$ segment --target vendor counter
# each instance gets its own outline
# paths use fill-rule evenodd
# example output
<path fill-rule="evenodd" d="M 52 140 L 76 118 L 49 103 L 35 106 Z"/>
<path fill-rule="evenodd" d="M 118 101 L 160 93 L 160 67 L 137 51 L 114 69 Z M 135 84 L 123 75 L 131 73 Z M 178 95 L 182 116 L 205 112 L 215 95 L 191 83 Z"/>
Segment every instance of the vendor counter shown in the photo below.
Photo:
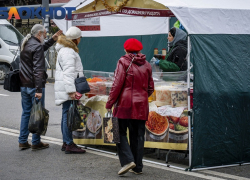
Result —
<path fill-rule="evenodd" d="M 187 88 L 187 83 L 185 82 L 187 78 L 187 72 L 177 72 L 173 73 L 153 73 L 153 77 L 155 86 L 155 92 L 148 98 L 149 102 L 149 117 L 146 123 L 145 143 L 145 147 L 165 149 L 186 150 L 188 141 L 188 117 L 185 111 L 188 105 Z M 81 128 L 73 132 L 74 141 L 78 144 L 111 145 L 104 143 L 103 118 L 106 112 L 105 106 L 108 99 L 108 96 L 111 89 L 114 77 L 113 78 L 114 73 L 94 71 L 84 71 L 84 73 L 90 86 L 91 91 L 85 94 L 85 100 L 80 101 L 78 107 L 83 121 L 81 125 Z"/>

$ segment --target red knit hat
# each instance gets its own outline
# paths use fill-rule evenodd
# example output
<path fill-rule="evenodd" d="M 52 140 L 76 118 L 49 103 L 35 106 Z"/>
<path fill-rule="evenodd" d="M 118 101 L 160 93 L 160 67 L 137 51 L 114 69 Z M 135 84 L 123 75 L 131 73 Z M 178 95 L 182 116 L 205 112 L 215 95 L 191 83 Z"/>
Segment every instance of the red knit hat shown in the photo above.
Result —
<path fill-rule="evenodd" d="M 124 49 L 129 52 L 137 52 L 143 49 L 143 45 L 142 44 L 139 40 L 133 38 L 129 38 L 131 39 L 126 40 L 124 44 Z"/>

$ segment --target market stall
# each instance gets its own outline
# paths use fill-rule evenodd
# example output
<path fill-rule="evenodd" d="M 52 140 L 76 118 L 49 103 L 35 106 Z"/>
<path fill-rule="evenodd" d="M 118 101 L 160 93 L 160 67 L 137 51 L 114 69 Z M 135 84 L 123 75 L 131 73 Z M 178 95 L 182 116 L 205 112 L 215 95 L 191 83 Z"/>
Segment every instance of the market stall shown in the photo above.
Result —
<path fill-rule="evenodd" d="M 72 20 L 66 21 L 55 21 L 62 30 L 65 27 L 76 26 L 82 29 L 83 43 L 86 37 L 91 37 L 91 42 L 96 36 L 98 44 L 107 43 L 107 39 L 101 39 L 110 35 L 109 39 L 115 39 L 116 43 L 108 44 L 109 51 L 112 50 L 110 54 L 115 62 L 111 62 L 110 58 L 105 57 L 102 52 L 104 47 L 97 47 L 100 55 L 104 59 L 110 59 L 109 61 L 97 61 L 101 71 L 106 71 L 105 67 L 113 67 L 111 71 L 114 71 L 117 61 L 124 52 L 122 46 L 126 39 L 134 36 L 142 41 L 144 45 L 143 52 L 150 51 L 149 61 L 153 56 L 153 49 L 158 46 L 158 41 L 164 41 L 164 48 L 167 48 L 166 35 L 169 29 L 169 17 L 173 16 L 172 12 L 165 6 L 152 0 L 122 1 L 104 1 L 92 1 L 88 0 L 78 6 L 79 1 L 76 2 L 77 11 L 74 12 Z M 187 82 L 186 84 L 187 74 L 185 71 L 180 73 L 154 73 L 155 85 L 157 89 L 152 97 L 149 98 L 151 110 L 150 119 L 146 126 L 147 131 L 145 136 L 146 140 L 145 147 L 180 150 L 187 150 L 188 134 L 187 123 L 183 126 L 179 124 L 179 119 L 186 120 L 187 116 L 182 113 L 187 107 Z M 112 86 L 112 81 L 109 77 L 111 73 L 96 71 L 85 71 L 85 76 L 89 78 L 90 83 L 91 92 L 87 94 L 88 99 L 83 104 L 95 110 L 94 114 L 100 118 L 94 118 L 97 122 L 93 123 L 101 125 L 95 128 L 98 131 L 91 131 L 87 126 L 87 122 L 91 122 L 86 115 L 85 125 L 82 130 L 74 133 L 76 142 L 80 144 L 103 144 L 103 131 L 101 131 L 102 124 L 98 122 L 103 118 L 106 111 L 104 107 L 109 92 L 104 91 Z M 181 96 L 184 101 L 183 105 L 171 100 L 171 93 L 173 96 Z M 108 8 L 117 3 L 115 7 L 112 11 Z M 160 127 L 160 120 L 165 123 L 164 127 Z M 161 106 L 158 113 L 153 113 Z M 152 124 L 157 124 L 158 127 L 152 127 Z M 159 54 L 161 54 L 161 48 L 159 48 Z M 86 63 L 94 63 L 94 60 Z M 82 65 L 85 67 L 85 60 Z M 157 131 L 153 131 L 153 129 L 157 128 Z M 70 4 L 64 6 L 70 6 L 73 2 Z M 114 49 L 118 47 L 119 51 Z M 155 36 L 147 36 L 150 34 Z M 156 116 L 159 114 L 163 116 Z M 179 99 L 177 97 L 172 98 Z M 56 22 L 61 22 L 61 24 Z"/>
<path fill-rule="evenodd" d="M 158 73 L 153 73 L 155 87 L 155 91 L 149 98 L 149 119 L 146 123 L 145 147 L 154 148 L 166 149 L 183 150 L 187 150 L 188 138 L 188 117 L 184 110 L 187 109 L 188 104 L 187 99 L 187 93 L 186 72 L 166 73 Z M 84 116 L 82 128 L 74 132 L 74 141 L 79 144 L 109 145 L 109 144 L 104 143 L 105 133 L 102 119 L 105 115 L 106 111 L 105 107 L 112 84 L 113 80 L 113 73 L 102 72 L 98 71 L 91 71 L 85 70 L 84 73 L 90 86 L 91 91 L 85 94 L 87 98 L 83 101 L 84 107 L 91 108 L 81 111 L 83 116 Z"/>
<path fill-rule="evenodd" d="M 154 1 L 170 9 L 172 13 L 176 16 L 186 29 L 189 35 L 188 40 L 188 66 L 186 82 L 188 111 L 190 116 L 192 112 L 194 120 L 193 128 L 193 148 L 189 147 L 189 153 L 190 169 L 196 169 L 207 168 L 215 166 L 239 165 L 249 163 L 250 159 L 250 147 L 249 143 L 250 133 L 249 127 L 250 123 L 249 119 L 250 115 L 250 87 L 249 64 L 250 58 L 249 54 L 250 44 L 250 9 L 250 3 L 243 0 L 236 1 L 228 0 L 217 1 L 213 0 L 208 1 L 202 0 L 156 0 Z M 193 111 L 191 111 L 190 96 L 190 89 L 192 84 L 190 82 L 190 72 L 191 66 L 190 61 L 193 61 L 194 79 L 194 104 Z M 117 13 L 100 17 L 108 20 L 105 22 L 112 22 L 114 15 L 117 21 L 122 22 L 125 15 Z M 166 83 L 163 85 L 156 85 L 156 92 L 160 98 L 164 91 L 171 91 L 172 88 L 165 88 L 170 84 Z M 115 33 L 124 33 L 119 26 L 113 26 L 110 24 L 110 34 L 107 30 L 103 36 L 111 36 Z M 189 116 L 188 124 L 189 138 L 189 144 L 191 144 L 191 120 Z M 168 139 L 168 142 L 156 142 L 160 144 L 170 143 L 170 129 L 167 135 L 162 139 Z M 87 7 L 87 5 L 93 5 L 93 1 L 86 1 L 78 7 Z M 167 34 L 168 26 L 166 19 L 161 21 L 165 28 Z M 88 31 L 87 35 L 99 36 L 97 32 Z M 156 31 L 149 28 L 148 34 L 155 34 Z M 178 85 L 182 82 L 171 82 L 171 86 Z M 90 97 L 91 100 L 85 104 L 90 106 L 89 102 L 93 102 L 95 97 Z M 74 22 L 70 21 L 65 27 L 69 27 Z M 155 112 L 166 104 L 157 104 L 161 106 L 153 112 Z M 149 41 L 144 41 L 143 44 L 151 43 Z M 158 148 L 172 148 L 168 146 Z M 175 118 L 170 118 L 173 123 Z M 102 31 L 102 25 L 100 22 L 100 28 Z M 168 128 L 171 122 L 168 120 Z M 148 139 L 154 137 L 149 135 Z M 83 36 L 86 31 L 82 31 Z M 123 54 L 119 52 L 119 57 Z M 104 61 L 108 64 L 109 60 Z M 157 19 L 162 17 L 154 17 Z M 167 97 L 166 93 L 163 97 Z M 158 133 L 166 133 L 163 131 Z"/>
<path fill-rule="evenodd" d="M 223 0 L 219 1 L 213 0 L 208 1 L 202 0 L 177 0 L 173 1 L 165 0 L 155 0 L 165 5 L 173 12 L 183 25 L 189 34 L 189 53 L 191 49 L 188 61 L 193 61 L 194 81 L 194 99 L 193 116 L 194 120 L 193 129 L 193 141 L 192 158 L 190 158 L 190 168 L 194 170 L 199 169 L 227 166 L 247 164 L 250 160 L 250 148 L 249 141 L 250 133 L 249 129 L 250 121 L 249 122 L 250 113 L 249 109 L 250 105 L 250 88 L 249 84 L 250 80 L 246 67 L 249 67 L 250 55 L 249 57 L 250 39 L 250 27 L 245 25 L 250 23 L 250 2 L 242 0 L 236 2 L 232 0 Z"/>

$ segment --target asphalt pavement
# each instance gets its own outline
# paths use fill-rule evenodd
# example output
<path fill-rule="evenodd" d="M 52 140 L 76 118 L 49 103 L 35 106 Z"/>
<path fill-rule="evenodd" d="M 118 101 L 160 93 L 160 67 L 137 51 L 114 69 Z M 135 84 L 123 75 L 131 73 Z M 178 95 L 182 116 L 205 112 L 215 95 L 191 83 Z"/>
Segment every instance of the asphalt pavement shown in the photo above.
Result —
<path fill-rule="evenodd" d="M 85 154 L 65 154 L 60 149 L 62 144 L 61 125 L 61 106 L 56 106 L 54 102 L 54 87 L 53 83 L 46 84 L 46 93 L 45 106 L 50 112 L 50 117 L 48 130 L 46 136 L 42 138 L 42 141 L 50 143 L 50 147 L 47 149 L 36 151 L 27 150 L 19 151 L 18 146 L 18 138 L 21 113 L 21 97 L 20 93 L 12 93 L 4 90 L 2 85 L 0 85 L 0 163 L 0 180 L 17 180 L 46 179 L 50 180 L 59 179 L 67 180 L 80 179 L 148 179 L 169 179 L 173 180 L 182 179 L 190 179 L 194 180 L 199 179 L 246 179 L 250 178 L 249 165 L 193 172 L 189 172 L 160 165 L 144 162 L 143 175 L 136 175 L 129 172 L 123 176 L 118 176 L 117 172 L 121 169 L 117 155 L 108 154 L 88 149 Z M 149 151 L 147 155 L 145 155 L 145 159 L 165 164 L 164 160 L 158 160 L 153 152 Z M 110 151 L 115 151 L 114 148 L 110 148 Z M 99 149 L 98 145 L 93 148 Z M 105 150 L 109 151 L 108 146 Z M 30 137 L 28 142 L 31 142 Z"/>

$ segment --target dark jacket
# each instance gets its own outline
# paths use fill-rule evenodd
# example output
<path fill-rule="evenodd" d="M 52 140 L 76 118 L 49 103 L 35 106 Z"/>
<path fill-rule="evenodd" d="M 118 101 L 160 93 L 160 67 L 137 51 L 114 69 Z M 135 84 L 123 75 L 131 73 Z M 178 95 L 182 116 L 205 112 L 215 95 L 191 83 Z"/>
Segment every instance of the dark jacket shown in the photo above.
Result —
<path fill-rule="evenodd" d="M 46 83 L 47 75 L 45 71 L 45 62 L 44 51 L 45 51 L 56 42 L 51 38 L 43 45 L 41 44 L 39 39 L 33 36 L 26 43 L 24 48 L 21 52 L 20 57 L 20 64 L 21 62 L 20 71 L 21 87 L 25 87 L 36 88 L 36 92 L 38 93 L 42 93 L 42 88 L 44 88 Z"/>
<path fill-rule="evenodd" d="M 163 71 L 164 72 L 185 71 L 187 70 L 187 58 L 186 60 L 187 52 L 187 41 L 185 40 L 179 40 L 174 46 L 170 47 L 170 50 L 167 55 L 167 61 L 165 60 L 161 60 L 159 64 L 160 67 Z"/>
<path fill-rule="evenodd" d="M 152 77 L 152 71 L 151 66 L 146 60 L 146 56 L 142 54 L 132 55 L 134 54 L 127 54 L 121 57 L 117 64 L 117 67 L 115 71 L 115 77 L 106 106 L 107 109 L 111 109 L 114 104 L 114 109 L 113 113 L 114 117 L 117 117 L 121 119 L 131 119 L 144 120 L 148 120 L 149 107 L 148 104 L 148 97 L 153 93 L 154 89 L 154 83 Z M 134 60 L 127 73 L 126 72 L 134 56 L 135 56 Z"/>

